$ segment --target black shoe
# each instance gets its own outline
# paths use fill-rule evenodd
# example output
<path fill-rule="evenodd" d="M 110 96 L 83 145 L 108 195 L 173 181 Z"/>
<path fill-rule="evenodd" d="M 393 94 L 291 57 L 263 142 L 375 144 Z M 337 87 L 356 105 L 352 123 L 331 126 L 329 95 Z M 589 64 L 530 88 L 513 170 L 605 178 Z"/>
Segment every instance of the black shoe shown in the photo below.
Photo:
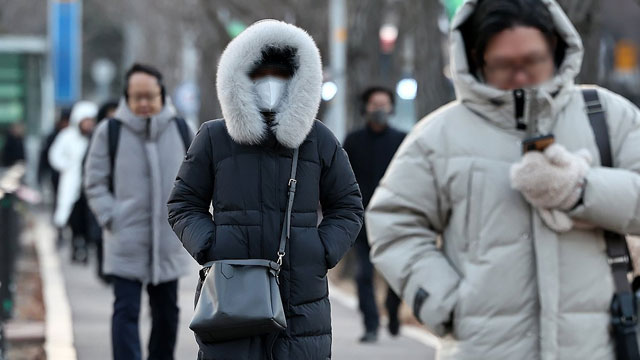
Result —
<path fill-rule="evenodd" d="M 388 329 L 390 334 L 394 337 L 399 336 L 400 324 L 398 319 L 396 315 L 395 317 L 390 317 L 388 325 Z"/>
<path fill-rule="evenodd" d="M 359 342 L 364 343 L 373 343 L 377 342 L 378 339 L 377 332 L 373 331 L 367 331 L 359 340 Z"/>

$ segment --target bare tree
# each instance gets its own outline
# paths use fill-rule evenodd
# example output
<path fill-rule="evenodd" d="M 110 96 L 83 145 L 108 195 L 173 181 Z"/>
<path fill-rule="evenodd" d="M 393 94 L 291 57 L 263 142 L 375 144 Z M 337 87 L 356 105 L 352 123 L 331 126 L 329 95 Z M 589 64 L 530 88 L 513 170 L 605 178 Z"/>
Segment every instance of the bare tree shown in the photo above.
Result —
<path fill-rule="evenodd" d="M 299 25 L 304 28 L 313 36 L 322 52 L 326 53 L 326 14 L 327 10 L 324 2 L 309 0 L 284 0 L 265 2 L 258 2 L 250 0 L 237 0 L 233 1 L 215 0 L 195 0 L 196 2 L 190 14 L 189 23 L 198 28 L 198 36 L 197 43 L 203 59 L 199 84 L 202 96 L 201 116 L 205 119 L 217 117 L 221 115 L 216 93 L 215 84 L 216 67 L 219 57 L 231 38 L 227 26 L 229 20 L 236 20 L 248 25 L 262 19 L 269 18 L 282 20 Z"/>
<path fill-rule="evenodd" d="M 407 0 L 398 1 L 388 0 L 349 1 L 349 88 L 353 104 L 357 104 L 356 96 L 364 87 L 373 83 L 393 87 L 404 75 L 413 75 L 418 83 L 418 92 L 416 100 L 416 115 L 422 117 L 452 99 L 451 86 L 444 75 L 443 36 L 438 27 L 438 19 L 443 10 L 439 1 Z M 394 20 L 399 28 L 399 34 L 394 52 L 386 57 L 389 64 L 383 64 L 379 36 L 380 26 L 390 19 Z M 356 119 L 358 107 L 352 107 L 351 113 Z M 411 70 L 412 74 L 404 73 Z"/>
<path fill-rule="evenodd" d="M 596 83 L 598 80 L 600 55 L 599 54 L 602 24 L 601 23 L 600 12 L 601 0 L 559 0 L 560 4 L 576 27 L 582 38 L 584 44 L 585 52 L 582 69 L 578 79 L 579 82 L 586 83 Z"/>
<path fill-rule="evenodd" d="M 44 36 L 47 30 L 46 26 L 47 22 L 47 7 L 42 5 L 42 1 L 32 0 L 23 0 L 19 1 L 5 0 L 0 0 L 0 34 L 8 33 L 14 35 L 39 35 Z"/>
<path fill-rule="evenodd" d="M 110 29 L 104 23 L 111 21 L 122 31 L 130 23 L 136 23 L 137 38 L 141 39 L 134 47 L 134 59 L 151 62 L 164 71 L 170 88 L 180 80 L 180 58 L 182 33 L 189 31 L 196 35 L 196 44 L 201 56 L 200 73 L 198 84 L 201 91 L 201 118 L 205 120 L 221 116 L 215 89 L 215 78 L 219 56 L 231 39 L 227 28 L 229 20 L 238 20 L 247 25 L 264 18 L 274 18 L 293 23 L 305 29 L 314 37 L 324 59 L 328 59 L 328 7 L 326 2 L 311 0 L 278 0 L 258 2 L 254 0 L 185 0 L 180 2 L 169 0 L 138 0 L 134 2 L 122 0 L 103 2 L 96 0 L 84 0 L 98 4 L 96 12 L 105 14 L 102 20 L 86 26 L 96 28 L 88 39 L 96 46 L 94 40 L 103 38 L 99 29 Z M 416 75 L 419 83 L 418 116 L 424 115 L 448 99 L 446 81 L 442 75 L 443 64 L 440 43 L 441 35 L 437 27 L 437 19 L 442 6 L 436 1 L 404 0 L 348 0 L 348 90 L 350 122 L 359 119 L 358 96 L 365 86 L 376 84 L 393 86 L 402 74 L 402 63 L 399 50 L 390 56 L 390 66 L 382 67 L 379 37 L 379 30 L 392 3 L 405 3 L 406 10 L 400 15 L 400 37 L 410 34 L 415 35 Z M 123 34 L 125 46 L 129 40 Z M 104 26 L 96 27 L 102 22 Z"/>
<path fill-rule="evenodd" d="M 444 38 L 438 27 L 439 17 L 443 12 L 442 5 L 437 1 L 410 0 L 412 12 L 407 15 L 411 27 L 409 31 L 415 36 L 416 62 L 415 74 L 418 82 L 418 92 L 416 106 L 416 112 L 419 118 L 428 114 L 439 107 L 453 99 L 452 86 L 444 74 L 445 63 L 443 53 L 443 44 Z"/>
<path fill-rule="evenodd" d="M 382 23 L 381 9 L 385 6 L 384 0 L 351 0 L 347 2 L 348 26 L 347 64 L 348 68 L 347 78 L 349 103 L 348 112 L 349 116 L 348 123 L 357 124 L 360 117 L 358 109 L 359 95 L 365 87 L 373 84 L 388 85 L 382 83 L 380 73 L 380 55 L 379 30 Z"/>

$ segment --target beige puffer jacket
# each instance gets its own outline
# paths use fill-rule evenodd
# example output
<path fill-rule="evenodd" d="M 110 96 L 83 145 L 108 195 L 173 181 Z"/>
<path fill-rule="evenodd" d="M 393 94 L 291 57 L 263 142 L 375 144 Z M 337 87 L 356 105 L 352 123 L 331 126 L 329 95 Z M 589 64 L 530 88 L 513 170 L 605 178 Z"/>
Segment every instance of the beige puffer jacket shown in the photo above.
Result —
<path fill-rule="evenodd" d="M 640 111 L 628 101 L 602 88 L 598 91 L 607 115 L 616 169 L 599 167 L 599 155 L 580 88 L 574 85 L 574 78 L 580 69 L 583 52 L 580 37 L 559 6 L 553 0 L 543 0 L 550 8 L 559 32 L 568 46 L 565 59 L 556 76 L 546 84 L 525 92 L 525 104 L 540 133 L 554 133 L 557 142 L 573 152 L 585 147 L 594 156 L 594 166 L 588 173 L 583 205 L 570 213 L 573 218 L 596 225 L 598 230 L 575 230 L 558 234 L 546 226 L 520 193 L 510 187 L 509 168 L 521 159 L 521 142 L 527 134 L 516 129 L 514 92 L 491 88 L 479 82 L 469 73 L 461 34 L 457 29 L 473 12 L 476 0 L 466 2 L 454 20 L 451 38 L 452 67 L 458 100 L 431 114 L 416 126 L 402 145 L 370 203 L 366 220 L 373 262 L 389 283 L 419 315 L 420 321 L 440 336 L 451 333 L 442 350 L 442 358 L 469 359 L 613 359 L 613 344 L 609 334 L 609 308 L 614 288 L 606 253 L 602 229 L 640 235 Z"/>

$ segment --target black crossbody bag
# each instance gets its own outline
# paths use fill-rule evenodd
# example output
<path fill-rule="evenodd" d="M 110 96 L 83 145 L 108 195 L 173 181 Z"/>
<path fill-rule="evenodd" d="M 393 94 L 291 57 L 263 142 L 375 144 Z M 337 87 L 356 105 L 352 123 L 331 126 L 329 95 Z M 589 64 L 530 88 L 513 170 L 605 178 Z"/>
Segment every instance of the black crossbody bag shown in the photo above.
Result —
<path fill-rule="evenodd" d="M 276 261 L 261 259 L 233 260 L 220 260 L 206 263 L 200 271 L 200 277 L 203 282 L 202 286 L 190 327 L 204 342 L 220 342 L 277 332 L 286 329 L 287 324 L 279 289 L 279 275 L 285 253 L 286 244 L 290 236 L 292 210 L 297 185 L 296 173 L 299 151 L 295 149 L 293 155 L 291 174 L 288 184 L 288 200 Z"/>

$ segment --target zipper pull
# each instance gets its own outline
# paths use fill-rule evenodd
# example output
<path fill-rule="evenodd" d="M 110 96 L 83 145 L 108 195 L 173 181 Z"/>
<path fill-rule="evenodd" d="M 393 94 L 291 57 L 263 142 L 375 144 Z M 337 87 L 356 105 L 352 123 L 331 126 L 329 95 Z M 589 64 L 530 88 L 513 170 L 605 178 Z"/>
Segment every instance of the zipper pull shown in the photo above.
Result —
<path fill-rule="evenodd" d="M 515 109 L 515 113 L 516 125 L 517 129 L 522 131 L 527 130 L 527 124 L 523 121 L 525 110 L 525 93 L 523 89 L 514 89 Z"/>

